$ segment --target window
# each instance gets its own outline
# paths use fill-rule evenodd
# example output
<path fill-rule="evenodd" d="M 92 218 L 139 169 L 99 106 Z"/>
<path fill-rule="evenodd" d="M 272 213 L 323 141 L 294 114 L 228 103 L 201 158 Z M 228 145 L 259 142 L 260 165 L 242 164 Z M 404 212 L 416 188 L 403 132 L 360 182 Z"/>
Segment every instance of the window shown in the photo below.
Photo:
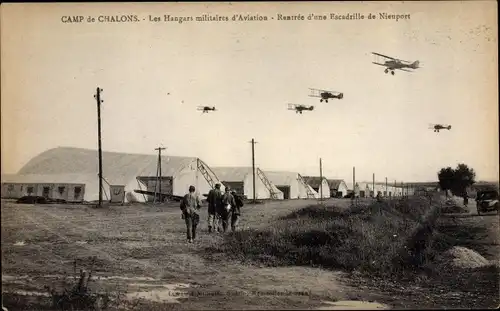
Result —
<path fill-rule="evenodd" d="M 79 199 L 80 195 L 81 195 L 82 188 L 80 187 L 75 187 L 74 190 L 74 199 Z"/>
<path fill-rule="evenodd" d="M 27 187 L 27 194 L 30 195 L 34 192 L 34 188 L 32 186 L 28 186 L 30 187 Z"/>
<path fill-rule="evenodd" d="M 64 195 L 63 194 L 65 190 L 65 187 L 64 186 L 60 186 L 59 188 L 58 186 L 58 191 L 60 195 Z"/>
<path fill-rule="evenodd" d="M 50 189 L 50 187 L 43 187 L 43 191 L 42 195 L 47 198 L 49 197 Z"/>
<path fill-rule="evenodd" d="M 14 185 L 10 184 L 9 184 L 7 188 L 8 191 L 13 191 L 14 189 Z"/>

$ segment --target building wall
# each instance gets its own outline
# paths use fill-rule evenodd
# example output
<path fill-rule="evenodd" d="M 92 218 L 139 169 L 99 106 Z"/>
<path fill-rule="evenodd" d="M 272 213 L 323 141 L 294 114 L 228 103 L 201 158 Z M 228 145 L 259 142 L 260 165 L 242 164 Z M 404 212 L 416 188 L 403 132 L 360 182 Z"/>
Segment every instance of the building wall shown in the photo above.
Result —
<path fill-rule="evenodd" d="M 289 183 L 286 184 L 275 184 L 277 187 L 282 186 L 289 186 L 290 190 L 290 198 L 288 199 L 296 199 L 300 198 L 301 191 L 300 191 L 299 187 L 299 183 L 297 179 L 293 179 L 287 182 Z"/>
<path fill-rule="evenodd" d="M 256 173 L 255 179 L 256 189 L 256 195 L 257 199 L 271 199 L 270 192 L 262 181 Z M 244 186 L 245 194 L 248 199 L 253 199 L 253 175 L 251 174 L 247 174 L 244 181 L 245 187 Z"/>
<path fill-rule="evenodd" d="M 72 202 L 80 202 L 84 200 L 85 196 L 85 184 L 54 183 L 2 183 L 2 198 L 6 198 L 17 199 L 27 195 L 36 196 L 44 196 L 44 187 L 48 187 L 47 197 L 51 199 L 60 199 Z M 80 195 L 75 199 L 75 190 L 78 186 L 81 190 Z M 59 187 L 62 187 L 62 194 L 59 190 Z M 31 194 L 27 191 L 32 189 Z"/>
<path fill-rule="evenodd" d="M 349 190 L 347 185 L 343 180 L 339 185 L 337 189 L 337 192 L 342 192 L 342 196 L 344 196 L 348 194 L 348 190 Z"/>
<path fill-rule="evenodd" d="M 317 192 L 311 187 L 302 179 L 302 181 L 298 174 L 297 177 L 296 177 L 298 189 L 297 198 L 302 199 L 307 199 L 308 197 L 308 188 L 313 194 L 315 199 L 320 197 L 318 192 Z M 291 197 L 294 198 L 294 196 Z"/>
<path fill-rule="evenodd" d="M 325 179 L 323 179 L 321 184 L 321 188 L 319 189 L 318 190 L 314 189 L 320 196 L 321 198 L 321 190 L 322 188 L 322 197 L 325 198 L 329 198 L 330 196 L 330 189 L 328 183 L 329 182 Z"/>
<path fill-rule="evenodd" d="M 198 170 L 196 165 L 196 161 L 193 161 L 193 163 L 180 170 L 177 174 L 173 176 L 173 195 L 182 196 L 188 193 L 189 187 L 191 185 L 195 186 L 197 195 L 204 199 L 203 194 L 207 194 L 211 189 L 211 187 L 203 176 Z"/>

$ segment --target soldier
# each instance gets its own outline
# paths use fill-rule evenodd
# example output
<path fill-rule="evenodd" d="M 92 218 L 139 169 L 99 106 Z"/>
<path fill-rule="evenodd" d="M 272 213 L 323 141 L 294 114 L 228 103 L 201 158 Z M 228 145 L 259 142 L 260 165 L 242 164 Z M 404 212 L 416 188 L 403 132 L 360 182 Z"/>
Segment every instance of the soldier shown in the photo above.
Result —
<path fill-rule="evenodd" d="M 210 234 L 214 227 L 218 232 L 219 228 L 219 215 L 222 203 L 222 194 L 220 188 L 221 186 L 218 182 L 215 186 L 215 188 L 209 191 L 207 200 L 208 202 L 208 228 Z"/>
<path fill-rule="evenodd" d="M 182 214 L 182 218 L 185 220 L 187 232 L 187 239 L 190 244 L 196 237 L 196 232 L 197 226 L 199 222 L 199 211 L 201 207 L 201 203 L 199 197 L 195 193 L 195 187 L 190 185 L 189 189 L 189 193 L 184 196 L 181 202 L 180 207 Z"/>
<path fill-rule="evenodd" d="M 222 207 L 220 213 L 222 221 L 223 232 L 227 231 L 228 224 L 232 209 L 236 206 L 235 197 L 231 194 L 229 186 L 225 188 L 225 193 L 222 198 Z"/>
<path fill-rule="evenodd" d="M 239 223 L 239 219 L 241 215 L 241 207 L 243 207 L 244 203 L 243 204 L 243 199 L 233 191 L 232 192 L 235 200 L 235 204 L 232 210 L 231 223 L 231 228 L 233 232 L 235 231 L 238 224 Z"/>

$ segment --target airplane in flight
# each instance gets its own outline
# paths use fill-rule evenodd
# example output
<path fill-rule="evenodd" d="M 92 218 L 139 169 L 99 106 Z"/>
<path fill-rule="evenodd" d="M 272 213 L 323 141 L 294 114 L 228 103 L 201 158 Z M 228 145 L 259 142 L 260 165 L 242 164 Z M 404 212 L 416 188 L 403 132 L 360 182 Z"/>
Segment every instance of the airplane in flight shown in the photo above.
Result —
<path fill-rule="evenodd" d="M 451 130 L 451 125 L 434 124 L 431 124 L 430 129 L 433 129 L 435 133 L 436 132 L 439 132 L 441 130 L 445 130 L 443 129 L 450 130 Z"/>
<path fill-rule="evenodd" d="M 413 70 L 422 67 L 419 67 L 420 62 L 417 60 L 413 62 L 407 61 L 406 61 L 388 56 L 381 54 L 373 52 L 372 53 L 376 58 L 381 57 L 384 59 L 383 63 L 376 61 L 371 63 L 378 65 L 386 67 L 387 68 L 383 71 L 388 74 L 389 70 L 393 76 L 395 74 L 395 70 L 399 70 L 408 72 L 412 72 L 411 70 Z"/>
<path fill-rule="evenodd" d="M 298 113 L 303 114 L 301 113 L 305 110 L 309 111 L 313 111 L 314 110 L 314 106 L 309 106 L 302 105 L 288 104 L 288 110 L 295 110 L 297 114 Z"/>
<path fill-rule="evenodd" d="M 323 102 L 323 100 L 327 103 L 328 103 L 328 99 L 342 99 L 343 97 L 343 93 L 339 92 L 323 90 L 319 89 L 309 88 L 311 92 L 310 97 L 318 97 L 320 98 L 320 102 Z"/>
<path fill-rule="evenodd" d="M 216 108 L 215 107 L 203 106 L 198 106 L 198 111 L 202 111 L 202 113 L 208 113 L 210 111 L 216 111 Z"/>

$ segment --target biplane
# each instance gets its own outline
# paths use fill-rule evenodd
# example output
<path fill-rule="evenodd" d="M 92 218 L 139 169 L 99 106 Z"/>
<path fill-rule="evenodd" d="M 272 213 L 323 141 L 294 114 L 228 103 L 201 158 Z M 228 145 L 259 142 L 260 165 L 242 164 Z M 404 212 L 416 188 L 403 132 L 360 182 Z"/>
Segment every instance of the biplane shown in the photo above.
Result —
<path fill-rule="evenodd" d="M 376 58 L 380 57 L 384 58 L 383 63 L 377 61 L 371 62 L 374 64 L 386 67 L 387 68 L 383 71 L 388 74 L 389 70 L 393 76 L 395 74 L 395 70 L 400 70 L 408 72 L 412 72 L 413 71 L 407 69 L 415 69 L 420 68 L 419 65 L 419 61 L 417 60 L 413 62 L 403 60 L 384 55 L 378 53 L 372 52 L 372 53 Z"/>
<path fill-rule="evenodd" d="M 198 111 L 202 111 L 202 113 L 208 113 L 210 111 L 216 111 L 216 108 L 215 107 L 203 106 L 198 106 Z"/>
<path fill-rule="evenodd" d="M 318 97 L 320 98 L 320 102 L 323 102 L 323 100 L 328 103 L 328 99 L 342 99 L 343 97 L 343 93 L 339 92 L 330 91 L 324 90 L 319 89 L 309 88 L 311 92 L 310 97 Z"/>
<path fill-rule="evenodd" d="M 297 105 L 293 104 L 288 104 L 288 110 L 295 110 L 297 114 L 298 113 L 303 114 L 301 113 L 305 110 L 312 111 L 314 110 L 314 106 Z"/>
<path fill-rule="evenodd" d="M 451 125 L 434 124 L 431 124 L 429 128 L 429 129 L 433 129 L 435 133 L 436 132 L 439 132 L 441 130 L 445 130 L 443 129 L 450 130 L 451 130 Z"/>

